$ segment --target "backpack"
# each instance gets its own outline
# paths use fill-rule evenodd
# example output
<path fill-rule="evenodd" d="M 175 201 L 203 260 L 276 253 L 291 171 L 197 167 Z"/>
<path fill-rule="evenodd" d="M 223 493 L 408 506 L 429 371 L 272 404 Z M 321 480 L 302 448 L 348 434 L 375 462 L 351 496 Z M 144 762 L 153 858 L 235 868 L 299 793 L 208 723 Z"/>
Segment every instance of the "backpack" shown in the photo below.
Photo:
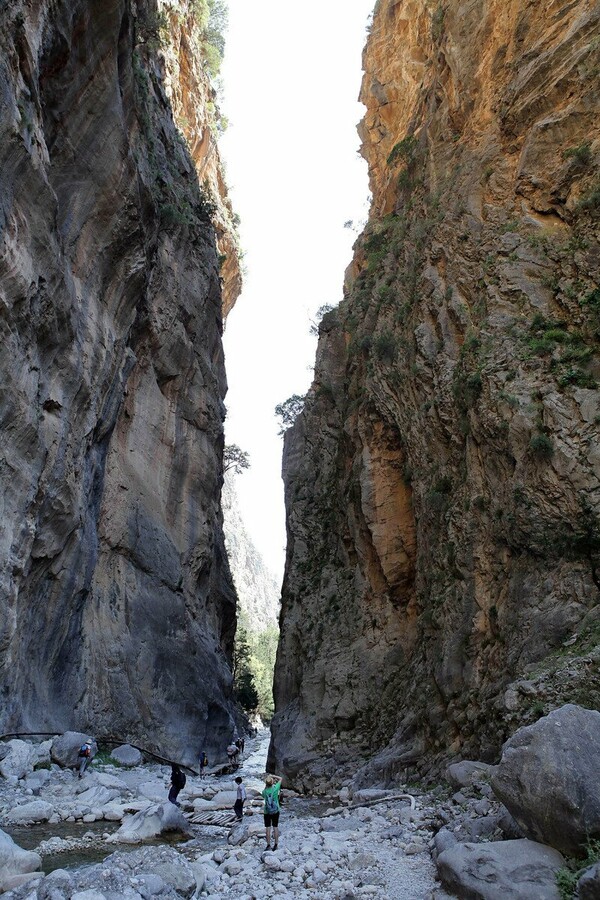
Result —
<path fill-rule="evenodd" d="M 84 744 L 80 747 L 78 755 L 80 757 L 86 757 L 90 756 L 90 748 L 86 745 L 88 744 Z"/>
<path fill-rule="evenodd" d="M 277 797 L 275 793 L 266 793 L 265 800 L 265 814 L 271 815 L 275 814 L 279 811 L 279 807 Z"/>
<path fill-rule="evenodd" d="M 172 779 L 173 785 L 180 790 L 184 788 L 186 783 L 186 777 L 184 773 L 180 771 L 178 771 L 173 774 Z"/>

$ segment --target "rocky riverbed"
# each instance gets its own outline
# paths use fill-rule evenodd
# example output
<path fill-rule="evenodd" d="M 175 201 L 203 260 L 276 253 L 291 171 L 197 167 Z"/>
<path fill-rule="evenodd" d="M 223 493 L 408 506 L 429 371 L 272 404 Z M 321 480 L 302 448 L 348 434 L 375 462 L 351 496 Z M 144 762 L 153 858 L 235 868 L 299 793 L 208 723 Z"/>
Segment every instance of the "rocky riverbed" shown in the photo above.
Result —
<path fill-rule="evenodd" d="M 82 779 L 58 763 L 33 769 L 53 747 L 13 742 L 3 746 L 0 775 L 0 888 L 8 900 L 107 900 L 186 897 L 241 898 L 297 898 L 343 900 L 366 897 L 394 900 L 441 900 L 453 896 L 486 900 L 559 900 L 556 873 L 567 871 L 567 859 L 600 833 L 600 798 L 596 771 L 600 757 L 600 713 L 570 705 L 517 732 L 506 745 L 498 767 L 471 760 L 450 765 L 445 782 L 429 788 L 390 784 L 358 789 L 349 782 L 321 797 L 302 797 L 289 790 L 284 790 L 278 850 L 266 850 L 260 795 L 268 735 L 250 741 L 239 771 L 249 792 L 242 824 L 236 823 L 231 811 L 235 797 L 233 778 L 214 773 L 202 779 L 190 774 L 180 795 L 181 809 L 166 801 L 170 768 L 146 763 L 125 767 L 97 761 Z M 579 900 L 599 897 L 600 865 L 589 865 L 579 879 Z M 24 848 L 27 830 L 40 841 L 21 850 L 10 841 L 11 830 Z M 30 758 L 31 772 L 19 771 Z"/>

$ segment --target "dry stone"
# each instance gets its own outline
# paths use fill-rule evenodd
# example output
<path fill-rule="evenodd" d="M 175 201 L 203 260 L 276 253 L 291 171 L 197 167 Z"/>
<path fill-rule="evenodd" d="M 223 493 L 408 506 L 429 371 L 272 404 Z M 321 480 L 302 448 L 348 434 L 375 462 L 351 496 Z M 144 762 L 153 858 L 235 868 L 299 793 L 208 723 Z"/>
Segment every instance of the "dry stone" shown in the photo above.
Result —
<path fill-rule="evenodd" d="M 41 857 L 36 853 L 24 850 L 17 845 L 9 835 L 0 830 L 0 891 L 2 891 L 7 880 L 15 876 L 33 872 L 37 870 L 41 867 Z"/>
<path fill-rule="evenodd" d="M 464 760 L 450 765 L 447 770 L 447 776 L 449 780 L 454 786 L 459 788 L 471 786 L 479 781 L 488 781 L 494 771 L 494 767 L 485 763 Z"/>
<path fill-rule="evenodd" d="M 527 836 L 535 840 L 546 843 L 570 855 L 577 855 L 588 839 L 600 836 L 600 713 L 569 704 L 554 711 L 534 724 L 520 729 L 504 745 L 500 763 L 492 779 L 492 787 Z"/>
<path fill-rule="evenodd" d="M 5 778 L 12 776 L 22 778 L 33 771 L 34 765 L 38 758 L 38 753 L 37 749 L 34 745 L 18 739 L 14 739 L 8 742 L 6 755 L 0 762 L 0 774 Z"/>
<path fill-rule="evenodd" d="M 443 851 L 437 858 L 438 873 L 445 886 L 463 900 L 534 900 L 561 900 L 556 883 L 556 873 L 564 864 L 564 859 L 557 851 L 537 843 L 524 839 L 520 840 L 478 844 L 468 843 L 458 844 Z"/>
<path fill-rule="evenodd" d="M 128 744 L 114 748 L 111 752 L 111 757 L 122 766 L 129 767 L 133 767 L 141 764 L 142 760 L 142 755 L 140 751 Z"/>
<path fill-rule="evenodd" d="M 153 837 L 170 832 L 178 832 L 184 834 L 190 834 L 190 826 L 180 810 L 175 804 L 168 801 L 158 806 L 150 806 L 140 811 L 124 821 L 121 827 L 111 838 L 111 842 L 122 843 L 138 843 Z"/>
<path fill-rule="evenodd" d="M 54 812 L 54 808 L 51 803 L 41 800 L 36 800 L 14 807 L 9 813 L 7 819 L 12 824 L 28 824 L 48 821 L 52 816 Z"/>

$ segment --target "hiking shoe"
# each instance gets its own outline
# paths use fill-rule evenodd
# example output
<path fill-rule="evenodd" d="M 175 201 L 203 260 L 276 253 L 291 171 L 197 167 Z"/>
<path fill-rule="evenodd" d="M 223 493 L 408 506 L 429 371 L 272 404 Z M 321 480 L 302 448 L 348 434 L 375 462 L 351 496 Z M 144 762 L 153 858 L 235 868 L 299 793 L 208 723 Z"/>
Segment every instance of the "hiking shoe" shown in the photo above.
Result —
<path fill-rule="evenodd" d="M 275 843 L 272 848 L 274 852 L 275 851 L 276 851 L 278 847 L 278 845 L 279 844 Z"/>
<path fill-rule="evenodd" d="M 270 844 L 266 844 L 265 850 L 270 850 L 271 848 Z"/>

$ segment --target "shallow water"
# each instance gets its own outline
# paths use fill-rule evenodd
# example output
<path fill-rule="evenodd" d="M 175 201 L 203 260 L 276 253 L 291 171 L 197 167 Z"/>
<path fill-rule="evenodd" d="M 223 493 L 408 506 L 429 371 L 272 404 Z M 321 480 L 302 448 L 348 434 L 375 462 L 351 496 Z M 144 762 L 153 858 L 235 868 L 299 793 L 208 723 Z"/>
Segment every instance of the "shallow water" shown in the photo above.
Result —
<path fill-rule="evenodd" d="M 51 825 L 42 823 L 26 826 L 5 827 L 4 829 L 21 848 L 28 850 L 36 850 L 40 843 L 54 837 L 65 839 L 81 840 L 86 834 L 92 834 L 97 838 L 98 843 L 78 847 L 73 850 L 46 854 L 42 858 L 42 870 L 46 875 L 58 868 L 72 868 L 76 866 L 89 865 L 100 862 L 116 849 L 115 845 L 102 844 L 102 836 L 107 833 L 113 833 L 121 824 L 103 821 L 88 824 L 67 823 L 63 822 Z"/>
<path fill-rule="evenodd" d="M 55 824 L 41 823 L 35 825 L 7 827 L 3 828 L 21 848 L 35 851 L 41 843 L 55 837 L 80 841 L 87 835 L 93 835 L 95 839 L 74 849 L 48 853 L 42 856 L 42 870 L 46 875 L 58 868 L 71 869 L 99 863 L 116 851 L 125 852 L 149 845 L 177 845 L 185 855 L 186 849 L 207 852 L 223 845 L 227 832 L 222 828 L 207 826 L 193 826 L 194 838 L 190 840 L 178 834 L 164 835 L 159 838 L 135 845 L 125 844 L 105 844 L 102 835 L 114 833 L 120 826 L 120 822 L 102 821 L 93 823 L 63 822 Z M 246 784 L 262 790 L 270 733 L 265 728 L 253 739 L 247 741 L 245 756 L 236 774 L 242 775 Z M 231 790 L 232 775 L 207 778 L 207 785 Z"/>

